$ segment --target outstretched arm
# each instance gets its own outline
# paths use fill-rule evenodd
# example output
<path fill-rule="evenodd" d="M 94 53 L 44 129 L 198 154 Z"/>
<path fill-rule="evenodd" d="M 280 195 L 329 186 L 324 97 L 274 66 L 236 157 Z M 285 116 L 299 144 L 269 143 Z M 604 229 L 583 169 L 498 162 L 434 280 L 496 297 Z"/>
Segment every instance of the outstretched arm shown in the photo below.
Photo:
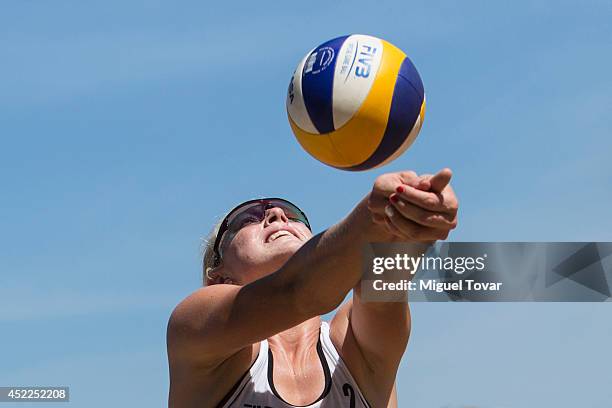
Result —
<path fill-rule="evenodd" d="M 365 302 L 362 297 L 360 283 L 353 289 L 353 299 L 342 306 L 332 322 L 332 334 L 337 345 L 341 345 L 341 354 L 370 402 L 377 406 L 389 400 L 391 396 L 398 366 L 407 344 L 411 326 L 410 312 L 406 302 Z M 457 223 L 457 200 L 449 184 L 452 173 L 448 169 L 444 169 L 434 176 L 427 175 L 419 177 L 411 172 L 402 173 L 400 178 L 390 175 L 384 175 L 379 178 L 371 195 L 370 208 L 377 222 L 384 225 L 397 236 L 395 240 L 422 244 L 412 247 L 415 253 L 407 255 L 416 257 L 424 253 L 428 246 L 437 239 L 445 239 Z"/>

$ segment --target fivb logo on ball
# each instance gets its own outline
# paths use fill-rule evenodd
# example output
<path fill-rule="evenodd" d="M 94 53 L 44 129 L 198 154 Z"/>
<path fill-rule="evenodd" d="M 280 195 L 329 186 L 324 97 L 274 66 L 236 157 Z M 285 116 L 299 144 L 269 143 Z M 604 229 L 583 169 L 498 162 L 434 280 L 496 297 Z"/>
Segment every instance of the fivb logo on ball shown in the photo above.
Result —
<path fill-rule="evenodd" d="M 364 170 L 383 165 L 398 157 L 414 141 L 421 127 L 425 109 L 425 96 L 421 79 L 411 62 L 403 52 L 388 42 L 375 37 L 364 35 L 349 35 L 330 40 L 306 54 L 297 67 L 291 79 L 287 96 L 287 111 L 292 129 L 303 148 L 321 162 L 344 170 Z"/>

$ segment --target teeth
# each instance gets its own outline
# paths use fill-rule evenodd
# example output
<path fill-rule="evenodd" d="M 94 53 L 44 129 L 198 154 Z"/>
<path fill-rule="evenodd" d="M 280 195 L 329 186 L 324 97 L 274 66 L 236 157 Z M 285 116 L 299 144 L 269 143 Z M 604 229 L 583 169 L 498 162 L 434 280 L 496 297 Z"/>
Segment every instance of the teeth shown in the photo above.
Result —
<path fill-rule="evenodd" d="M 290 232 L 283 230 L 281 230 L 274 233 L 268 238 L 268 242 L 274 241 L 276 239 L 282 236 L 289 235 L 291 235 Z"/>

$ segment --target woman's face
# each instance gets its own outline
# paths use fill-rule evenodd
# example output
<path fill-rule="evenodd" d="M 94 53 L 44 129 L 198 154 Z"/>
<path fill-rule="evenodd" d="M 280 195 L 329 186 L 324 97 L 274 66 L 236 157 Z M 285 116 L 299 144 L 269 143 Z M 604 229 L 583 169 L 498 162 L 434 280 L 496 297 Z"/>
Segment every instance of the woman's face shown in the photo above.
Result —
<path fill-rule="evenodd" d="M 226 269 L 225 274 L 229 275 L 237 283 L 243 285 L 267 275 L 279 269 L 312 235 L 307 226 L 300 222 L 290 220 L 281 208 L 275 207 L 266 210 L 263 221 L 247 224 L 238 231 L 230 242 L 222 242 L 223 253 L 222 260 L 223 268 Z"/>

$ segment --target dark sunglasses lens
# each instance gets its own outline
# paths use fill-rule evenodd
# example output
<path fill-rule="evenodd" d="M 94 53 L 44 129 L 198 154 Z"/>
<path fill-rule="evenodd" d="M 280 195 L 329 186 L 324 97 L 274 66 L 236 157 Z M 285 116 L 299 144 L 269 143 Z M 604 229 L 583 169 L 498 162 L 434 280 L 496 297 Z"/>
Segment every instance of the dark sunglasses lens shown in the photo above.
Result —
<path fill-rule="evenodd" d="M 219 247 L 219 253 L 222 254 L 224 248 L 234 237 L 241 228 L 251 223 L 256 223 L 263 220 L 264 211 L 260 203 L 250 203 L 233 211 L 227 218 L 227 228 L 220 240 Z"/>
<path fill-rule="evenodd" d="M 264 210 L 260 204 L 256 204 L 236 211 L 235 215 L 228 221 L 228 229 L 236 232 L 245 226 L 254 223 L 258 223 L 262 221 L 264 217 Z"/>
<path fill-rule="evenodd" d="M 268 208 L 277 207 L 282 209 L 287 217 L 288 218 L 293 221 L 301 222 L 307 226 L 309 225 L 305 216 L 301 210 L 294 205 L 288 202 L 277 200 L 271 200 L 268 205 Z"/>

